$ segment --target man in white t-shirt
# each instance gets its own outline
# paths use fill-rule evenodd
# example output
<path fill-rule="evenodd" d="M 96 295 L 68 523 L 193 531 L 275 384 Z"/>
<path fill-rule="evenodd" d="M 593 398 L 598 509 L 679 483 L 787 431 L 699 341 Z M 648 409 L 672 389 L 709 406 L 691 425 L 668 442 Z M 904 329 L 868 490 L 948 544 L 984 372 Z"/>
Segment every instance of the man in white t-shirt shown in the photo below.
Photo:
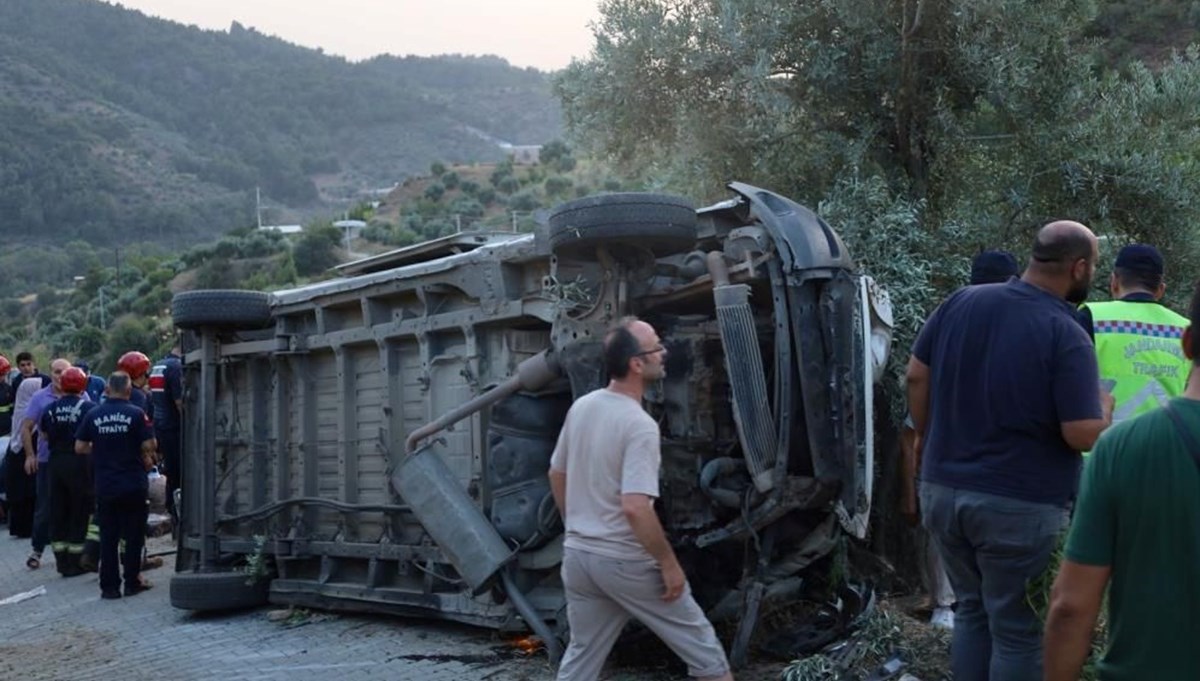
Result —
<path fill-rule="evenodd" d="M 659 493 L 660 435 L 658 425 L 641 407 L 646 384 L 664 378 L 666 351 L 652 326 L 633 317 L 623 319 L 605 335 L 603 353 L 611 383 L 578 399 L 569 410 L 552 457 L 549 477 L 555 500 L 566 525 L 562 571 L 571 639 L 557 674 L 558 681 L 595 680 L 625 624 L 633 617 L 661 638 L 686 663 L 693 678 L 733 681 L 726 656 L 712 626 L 692 596 L 684 574 L 655 511 L 654 502 Z"/>

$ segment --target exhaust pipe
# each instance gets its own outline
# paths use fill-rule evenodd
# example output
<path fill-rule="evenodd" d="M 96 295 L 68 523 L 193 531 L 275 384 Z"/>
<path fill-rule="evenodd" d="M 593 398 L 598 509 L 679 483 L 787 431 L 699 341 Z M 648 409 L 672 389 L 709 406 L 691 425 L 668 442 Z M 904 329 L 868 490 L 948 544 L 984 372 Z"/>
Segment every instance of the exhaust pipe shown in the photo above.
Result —
<path fill-rule="evenodd" d="M 544 351 L 519 363 L 515 375 L 488 391 L 481 394 L 414 431 L 405 439 L 405 454 L 412 455 L 416 453 L 418 443 L 465 418 L 507 397 L 520 390 L 536 390 L 544 387 L 560 375 L 561 371 L 557 358 Z"/>

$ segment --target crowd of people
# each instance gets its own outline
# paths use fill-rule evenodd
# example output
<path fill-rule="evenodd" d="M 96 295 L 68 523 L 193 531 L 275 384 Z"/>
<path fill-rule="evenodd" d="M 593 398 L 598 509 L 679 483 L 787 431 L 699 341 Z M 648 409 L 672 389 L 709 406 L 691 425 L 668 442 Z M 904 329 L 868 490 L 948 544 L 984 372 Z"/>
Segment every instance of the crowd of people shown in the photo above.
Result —
<path fill-rule="evenodd" d="M 13 539 L 30 539 L 31 551 L 25 565 L 32 570 L 41 569 L 46 547 L 50 545 L 58 573 L 67 578 L 98 571 L 102 599 L 116 599 L 133 595 L 151 587 L 141 575 L 143 568 L 161 566 L 161 561 L 143 555 L 147 529 L 149 474 L 153 472 L 167 476 L 166 507 L 174 522 L 178 520 L 173 500 L 180 481 L 180 438 L 182 399 L 182 362 L 177 346 L 156 365 L 141 351 L 123 353 L 108 380 L 91 374 L 87 363 L 58 358 L 50 363 L 50 375 L 40 373 L 30 352 L 20 352 L 15 370 L 4 355 L 0 359 L 0 401 L 0 454 L 3 458 L 0 512 Z"/>
<path fill-rule="evenodd" d="M 1164 260 L 1156 248 L 1142 244 L 1127 245 L 1116 256 L 1109 285 L 1112 301 L 1087 303 L 1099 257 L 1098 238 L 1083 224 L 1059 220 L 1040 229 L 1024 272 L 998 272 L 1000 282 L 975 281 L 948 297 L 928 319 L 913 348 L 908 367 L 907 491 L 903 511 L 922 525 L 932 542 L 927 565 L 950 589 L 936 589 L 935 622 L 952 629 L 951 666 L 956 681 L 1076 680 L 1092 652 L 1097 621 L 1106 599 L 1108 638 L 1095 665 L 1101 679 L 1200 679 L 1200 658 L 1190 648 L 1200 633 L 1200 477 L 1200 373 L 1192 370 L 1200 355 L 1200 286 L 1195 289 L 1187 318 L 1161 304 L 1166 287 Z M 1062 555 L 1046 613 L 1037 609 L 1037 585 Z M 994 270 L 1003 254 L 982 254 Z"/>
<path fill-rule="evenodd" d="M 952 629 L 951 664 L 956 681 L 1075 680 L 1091 653 L 1099 611 L 1107 606 L 1109 639 L 1097 666 L 1103 679 L 1200 679 L 1200 658 L 1190 649 L 1200 635 L 1200 459 L 1200 317 L 1200 285 L 1195 288 L 1186 318 L 1162 305 L 1166 287 L 1164 260 L 1156 248 L 1139 243 L 1121 249 L 1113 264 L 1109 302 L 1087 303 L 1100 256 L 1097 237 L 1083 224 L 1059 220 L 1040 229 L 1023 272 L 1012 254 L 989 250 L 974 260 L 970 284 L 953 293 L 931 314 L 913 347 L 907 373 L 909 415 L 902 439 L 906 477 L 901 510 L 927 533 L 925 556 L 935 624 Z M 11 536 L 32 539 L 28 568 L 39 569 L 48 543 L 65 578 L 98 568 L 102 598 L 135 595 L 150 586 L 140 576 L 146 520 L 147 470 L 162 465 L 169 481 L 168 510 L 175 516 L 173 491 L 180 485 L 181 361 L 178 347 L 155 366 L 140 352 L 126 353 L 106 382 L 88 374 L 86 366 L 56 358 L 44 376 L 29 353 L 20 353 L 10 381 L 0 382 L 0 435 L 4 435 L 5 507 Z M 695 679 L 732 679 L 729 664 L 713 629 L 698 606 L 655 512 L 660 461 L 658 424 L 641 409 L 645 386 L 664 377 L 666 350 L 650 324 L 627 317 L 606 334 L 603 353 L 611 382 L 572 405 L 550 462 L 549 481 L 567 531 L 562 570 L 571 638 L 557 678 L 596 678 L 623 625 L 632 617 L 651 629 L 685 661 Z M 1029 592 L 1062 546 L 1062 558 L 1046 614 L 1037 611 Z M 89 554 L 87 538 L 94 520 L 99 538 L 98 555 Z M 11 370 L 8 360 L 0 355 L 0 376 Z"/>
<path fill-rule="evenodd" d="M 1200 475 L 1200 372 L 1191 371 L 1200 359 L 1200 285 L 1195 289 L 1187 318 L 1161 304 L 1166 288 L 1164 260 L 1155 247 L 1136 243 L 1119 251 L 1109 284 L 1112 302 L 1087 303 L 1099 259 L 1098 238 L 1083 224 L 1059 220 L 1040 229 L 1024 272 L 1010 252 L 985 251 L 973 262 L 971 282 L 944 301 L 928 319 L 912 350 L 907 377 L 910 415 L 902 434 L 905 480 L 901 511 L 922 528 L 933 624 L 952 630 L 951 663 L 955 681 L 1077 680 L 1094 646 L 1096 622 L 1107 592 L 1109 638 L 1097 665 L 1101 679 L 1200 680 L 1200 657 L 1190 650 L 1200 633 Z M 659 493 L 659 426 L 641 407 L 645 385 L 664 376 L 666 351 L 651 325 L 627 317 L 605 335 L 603 352 L 610 383 L 573 403 L 550 461 L 549 482 L 566 528 L 562 572 L 571 636 L 557 679 L 596 679 L 624 624 L 634 618 L 655 633 L 684 661 L 694 679 L 732 679 L 729 664 L 708 620 L 699 608 L 652 506 Z M 1038 612 L 1036 585 L 1065 541 L 1047 612 Z"/>

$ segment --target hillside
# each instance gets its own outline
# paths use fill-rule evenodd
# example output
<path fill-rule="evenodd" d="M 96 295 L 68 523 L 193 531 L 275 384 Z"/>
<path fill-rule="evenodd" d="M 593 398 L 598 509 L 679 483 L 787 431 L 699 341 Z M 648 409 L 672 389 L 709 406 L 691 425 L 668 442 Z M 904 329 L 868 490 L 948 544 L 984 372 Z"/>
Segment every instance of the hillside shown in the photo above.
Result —
<path fill-rule="evenodd" d="M 227 32 L 207 31 L 157 19 L 94 0 L 4 0 L 0 5 L 0 141 L 0 235 L 117 244 L 149 239 L 178 246 L 201 241 L 254 220 L 255 188 L 261 186 L 266 221 L 298 221 L 339 208 L 367 192 L 390 187 L 439 158 L 454 162 L 499 160 L 504 155 L 496 141 L 536 145 L 560 135 L 560 115 L 545 73 L 513 67 L 497 57 L 378 58 L 357 64 L 265 36 L 235 23 Z"/>

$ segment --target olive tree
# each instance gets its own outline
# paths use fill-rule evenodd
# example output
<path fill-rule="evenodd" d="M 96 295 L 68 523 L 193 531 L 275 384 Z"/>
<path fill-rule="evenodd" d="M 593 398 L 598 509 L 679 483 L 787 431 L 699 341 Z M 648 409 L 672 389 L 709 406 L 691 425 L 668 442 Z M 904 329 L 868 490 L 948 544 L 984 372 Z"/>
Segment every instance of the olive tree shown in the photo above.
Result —
<path fill-rule="evenodd" d="M 1195 126 L 1195 94 L 1200 91 L 1200 56 L 1193 50 L 1150 68 L 1136 64 L 1118 73 L 1107 72 L 1085 37 L 1097 3 L 1084 0 L 602 0 L 590 57 L 573 63 L 555 80 L 572 146 L 652 186 L 715 199 L 729 179 L 763 185 L 809 204 L 840 232 L 861 268 L 890 289 L 898 322 L 889 377 L 883 386 L 893 417 L 880 431 L 885 448 L 904 405 L 900 378 L 909 348 L 927 313 L 949 292 L 965 283 L 970 257 L 983 248 L 1006 247 L 1023 257 L 1037 227 L 1054 218 L 1081 219 L 1105 237 L 1106 250 L 1132 239 L 1156 243 L 1167 257 L 1169 282 L 1192 282 L 1200 270 L 1196 225 L 1200 223 L 1200 126 Z M 876 550 L 894 556 L 910 552 L 895 521 L 877 517 Z M 1186 297 L 1190 284 L 1170 288 Z M 880 479 L 893 481 L 895 472 L 884 469 Z"/>

